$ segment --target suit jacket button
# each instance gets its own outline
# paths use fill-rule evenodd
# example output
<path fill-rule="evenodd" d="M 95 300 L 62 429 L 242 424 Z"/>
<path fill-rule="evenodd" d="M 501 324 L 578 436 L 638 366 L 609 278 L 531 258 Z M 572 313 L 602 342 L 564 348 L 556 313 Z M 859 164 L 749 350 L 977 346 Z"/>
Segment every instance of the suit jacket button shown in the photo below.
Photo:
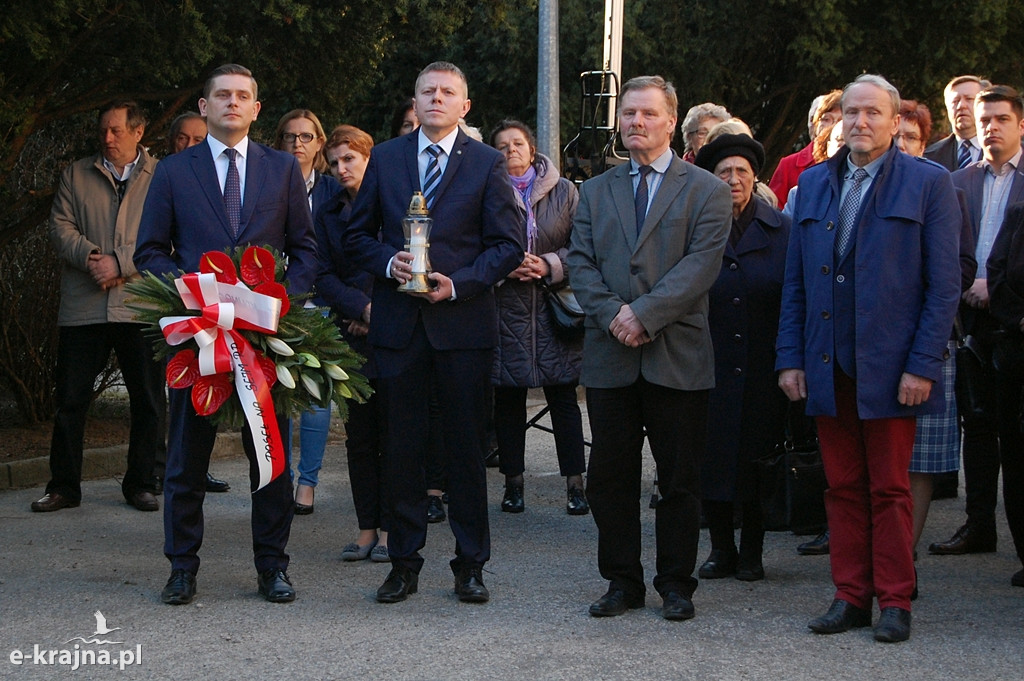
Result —
<path fill-rule="evenodd" d="M 734 375 L 738 376 L 742 375 L 743 371 L 742 368 L 736 367 L 738 368 L 734 368 L 733 373 Z"/>
<path fill-rule="evenodd" d="M 830 273 L 831 270 L 829 266 L 825 265 L 824 264 L 821 268 L 821 273 L 826 275 Z"/>
<path fill-rule="evenodd" d="M 826 226 L 826 229 L 830 231 L 834 228 L 834 223 L 831 221 L 829 221 Z"/>
<path fill-rule="evenodd" d="M 743 339 L 741 334 L 734 334 L 733 339 L 737 342 L 742 342 Z"/>
<path fill-rule="evenodd" d="M 823 312 L 822 310 L 821 317 L 825 320 L 829 320 L 831 315 L 830 314 L 828 310 L 824 310 Z"/>
<path fill-rule="evenodd" d="M 836 278 L 836 282 L 841 284 L 845 282 L 845 276 L 840 274 Z"/>
<path fill-rule="evenodd" d="M 824 363 L 829 363 L 831 359 L 829 354 L 825 353 L 823 353 L 821 357 L 822 357 L 823 364 Z"/>
<path fill-rule="evenodd" d="M 738 306 L 741 302 L 740 298 L 736 297 L 731 301 L 734 306 Z"/>
<path fill-rule="evenodd" d="M 635 266 L 631 266 L 630 271 L 631 275 L 635 275 L 634 276 L 639 274 L 639 268 Z"/>
<path fill-rule="evenodd" d="M 737 263 L 731 263 L 729 267 L 729 269 L 734 271 L 738 269 L 738 267 Z"/>

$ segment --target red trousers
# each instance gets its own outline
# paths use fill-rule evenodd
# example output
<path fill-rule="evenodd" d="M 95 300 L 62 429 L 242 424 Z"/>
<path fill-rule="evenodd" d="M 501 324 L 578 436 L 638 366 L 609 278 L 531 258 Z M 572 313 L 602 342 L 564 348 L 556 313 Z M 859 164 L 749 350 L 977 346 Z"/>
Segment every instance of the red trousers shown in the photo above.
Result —
<path fill-rule="evenodd" d="M 910 597 L 915 581 L 912 552 L 913 522 L 908 470 L 915 436 L 916 421 L 915 417 L 860 420 L 857 414 L 855 382 L 838 370 L 835 379 L 837 417 L 818 416 L 816 420 L 828 488 L 825 497 L 830 535 L 830 556 L 833 580 L 836 587 L 835 597 L 867 610 L 871 610 L 873 598 L 877 597 L 880 608 L 893 606 L 910 610 Z"/>

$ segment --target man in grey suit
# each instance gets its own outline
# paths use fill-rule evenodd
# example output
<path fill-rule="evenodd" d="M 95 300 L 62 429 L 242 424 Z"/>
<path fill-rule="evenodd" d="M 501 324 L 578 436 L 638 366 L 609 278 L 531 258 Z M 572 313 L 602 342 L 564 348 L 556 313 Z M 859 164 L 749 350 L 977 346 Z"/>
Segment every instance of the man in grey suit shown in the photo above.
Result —
<path fill-rule="evenodd" d="M 587 316 L 582 381 L 586 388 L 593 443 L 588 472 L 587 494 L 599 532 L 598 567 L 610 584 L 607 593 L 589 607 L 592 616 L 615 616 L 644 605 L 646 590 L 641 562 L 640 491 L 642 454 L 645 427 L 655 461 L 662 498 L 656 508 L 657 575 L 652 583 L 663 599 L 662 615 L 669 620 L 690 619 L 694 614 L 692 599 L 699 530 L 699 462 L 704 445 L 709 390 L 714 384 L 713 348 L 707 325 L 707 293 L 718 274 L 731 223 L 731 201 L 728 186 L 710 174 L 675 157 L 669 147 L 676 121 L 677 99 L 673 86 L 657 75 L 633 78 L 620 89 L 618 113 L 623 144 L 630 151 L 630 161 L 583 184 L 567 262 L 574 291 Z"/>

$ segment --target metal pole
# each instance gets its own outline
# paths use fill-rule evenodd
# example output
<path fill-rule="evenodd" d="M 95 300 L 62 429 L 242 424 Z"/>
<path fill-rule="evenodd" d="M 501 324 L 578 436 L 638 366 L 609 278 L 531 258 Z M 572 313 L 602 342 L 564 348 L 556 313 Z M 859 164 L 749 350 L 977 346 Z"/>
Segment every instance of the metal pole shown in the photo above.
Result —
<path fill-rule="evenodd" d="M 549 157 L 558 170 L 560 164 L 561 149 L 559 124 L 560 112 L 559 56 L 558 47 L 558 0 L 539 0 L 538 58 L 538 78 L 537 129 L 538 151 Z"/>
<path fill-rule="evenodd" d="M 622 53 L 622 42 L 624 7 L 624 0 L 606 0 L 605 7 L 603 70 L 613 72 L 620 80 L 622 77 L 621 69 Z M 607 87 L 612 96 L 609 100 L 607 118 L 609 125 L 613 125 L 616 118 L 617 90 L 614 79 Z"/>

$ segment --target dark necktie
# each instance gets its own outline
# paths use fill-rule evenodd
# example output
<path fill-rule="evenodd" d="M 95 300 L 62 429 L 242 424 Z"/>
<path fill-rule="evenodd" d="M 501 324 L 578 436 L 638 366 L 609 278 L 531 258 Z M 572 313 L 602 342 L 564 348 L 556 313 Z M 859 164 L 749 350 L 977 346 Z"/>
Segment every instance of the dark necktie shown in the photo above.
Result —
<path fill-rule="evenodd" d="M 119 204 L 122 202 L 126 191 L 127 179 L 121 180 L 115 180 L 116 190 Z"/>
<path fill-rule="evenodd" d="M 425 149 L 430 157 L 428 161 L 423 183 L 423 191 L 427 207 L 431 208 L 434 204 L 442 175 L 439 163 L 438 158 L 442 151 L 441 147 L 435 144 L 431 144 Z"/>
<path fill-rule="evenodd" d="M 971 151 L 971 144 L 968 140 L 964 140 L 960 146 L 957 163 L 959 169 L 962 169 L 971 163 L 972 158 Z"/>
<path fill-rule="evenodd" d="M 644 223 L 648 207 L 649 193 L 648 176 L 653 169 L 650 165 L 643 165 L 638 167 L 639 175 L 640 175 L 635 195 L 635 206 L 637 229 L 637 235 L 641 231 Z"/>
<path fill-rule="evenodd" d="M 835 242 L 836 253 L 841 257 L 846 254 L 851 244 L 851 240 L 854 225 L 861 201 L 863 180 L 867 177 L 867 172 L 862 168 L 858 168 L 852 178 L 853 182 L 842 204 L 838 219 L 838 229 Z"/>
<path fill-rule="evenodd" d="M 225 206 L 233 236 L 237 238 L 240 224 L 241 208 L 241 197 L 239 173 L 235 161 L 238 151 L 229 147 L 225 152 L 229 161 L 224 191 L 224 198 Z"/>

